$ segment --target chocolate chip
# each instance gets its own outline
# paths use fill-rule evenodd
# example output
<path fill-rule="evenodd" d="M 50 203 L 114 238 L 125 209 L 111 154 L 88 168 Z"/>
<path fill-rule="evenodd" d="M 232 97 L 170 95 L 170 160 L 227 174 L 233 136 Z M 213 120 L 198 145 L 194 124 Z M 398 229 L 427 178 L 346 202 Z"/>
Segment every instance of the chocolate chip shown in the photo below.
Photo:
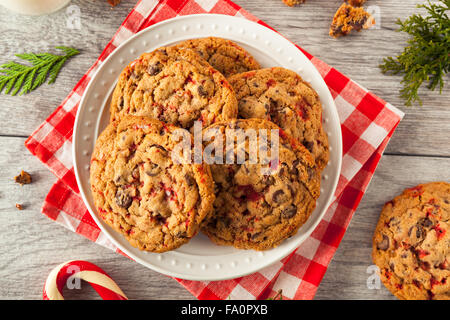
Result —
<path fill-rule="evenodd" d="M 269 175 L 264 175 L 262 180 L 265 185 L 269 186 L 274 184 L 275 182 L 275 178 L 273 176 Z"/>
<path fill-rule="evenodd" d="M 385 251 L 389 248 L 389 238 L 385 235 L 383 233 L 383 240 L 381 242 L 377 243 L 377 249 Z"/>
<path fill-rule="evenodd" d="M 362 29 L 362 28 L 366 22 L 367 21 L 367 17 L 363 17 L 362 19 L 355 22 L 350 22 L 349 25 L 353 26 L 357 31 Z"/>
<path fill-rule="evenodd" d="M 122 208 L 127 209 L 129 208 L 132 202 L 132 198 L 128 195 L 122 187 L 121 187 L 117 189 L 115 196 L 115 200 L 117 205 Z"/>
<path fill-rule="evenodd" d="M 162 214 L 156 213 L 158 214 L 154 217 L 157 222 L 162 225 L 166 223 L 166 218 L 161 215 Z"/>
<path fill-rule="evenodd" d="M 137 74 L 133 71 L 130 76 L 131 79 L 135 80 L 139 78 Z"/>
<path fill-rule="evenodd" d="M 276 203 L 280 202 L 281 198 L 281 197 L 284 193 L 284 191 L 280 189 L 274 192 L 272 196 L 272 200 Z"/>
<path fill-rule="evenodd" d="M 154 76 L 158 74 L 162 71 L 162 65 L 159 61 L 154 64 L 148 67 L 148 73 L 152 76 Z"/>
<path fill-rule="evenodd" d="M 261 232 L 256 232 L 258 233 L 253 233 L 255 234 L 251 235 L 251 239 L 253 240 L 257 238 L 257 237 L 261 235 Z"/>
<path fill-rule="evenodd" d="M 275 113 L 278 108 L 278 106 L 277 101 L 276 101 L 272 99 L 269 100 L 270 104 L 270 108 L 269 111 L 271 114 Z"/>
<path fill-rule="evenodd" d="M 416 232 L 416 238 L 421 238 L 423 235 L 423 228 L 419 226 L 418 225 Z"/>
<path fill-rule="evenodd" d="M 297 160 L 294 161 L 292 165 L 293 167 L 290 172 L 293 175 L 298 175 L 299 172 L 297 167 L 300 162 L 301 161 L 297 159 Z"/>
<path fill-rule="evenodd" d="M 139 168 L 137 166 L 132 172 L 132 176 L 134 179 L 138 179 L 140 176 Z"/>
<path fill-rule="evenodd" d="M 297 207 L 293 204 L 292 204 L 286 208 L 282 213 L 283 217 L 286 218 L 291 218 L 295 215 L 297 211 Z"/>
<path fill-rule="evenodd" d="M 221 224 L 222 223 L 225 227 L 225 228 L 229 228 L 229 227 L 231 224 L 231 219 L 229 218 L 223 217 L 218 219 L 221 219 L 219 220 Z"/>
<path fill-rule="evenodd" d="M 425 227 L 430 227 L 434 224 L 433 223 L 427 216 L 426 218 L 424 218 L 420 220 L 420 224 Z"/>
<path fill-rule="evenodd" d="M 415 226 L 411 227 L 408 231 L 408 235 L 410 238 L 415 227 L 416 229 L 415 235 L 417 239 L 421 239 L 424 234 L 424 230 L 422 226 L 423 225 L 418 224 Z"/>
<path fill-rule="evenodd" d="M 159 145 L 155 144 L 154 144 L 149 147 L 151 148 L 153 147 L 159 149 L 165 152 L 167 152 L 167 150 L 163 147 Z"/>
<path fill-rule="evenodd" d="M 279 174 L 280 176 L 284 174 L 286 170 L 287 171 L 289 170 L 285 169 L 289 167 L 288 166 L 284 161 L 282 164 L 281 162 L 281 167 L 279 171 Z"/>
<path fill-rule="evenodd" d="M 119 105 L 121 111 L 124 105 L 124 98 L 122 95 L 119 99 Z"/>
<path fill-rule="evenodd" d="M 187 238 L 187 234 L 184 230 L 183 232 L 182 231 L 178 232 L 175 236 L 175 237 L 180 238 Z"/>
<path fill-rule="evenodd" d="M 199 96 L 204 97 L 206 97 L 208 94 L 204 87 L 201 85 L 200 84 L 197 88 L 197 93 L 198 91 Z"/>
<path fill-rule="evenodd" d="M 221 190 L 222 192 L 222 188 L 223 188 L 221 183 L 215 182 L 214 187 L 214 193 L 216 194 L 220 192 Z"/>
<path fill-rule="evenodd" d="M 312 153 L 313 152 L 314 142 L 310 141 L 305 141 L 303 144 L 308 151 Z"/>
<path fill-rule="evenodd" d="M 420 261 L 419 264 L 420 268 L 421 268 L 426 271 L 428 271 L 429 270 L 431 266 L 429 262 L 425 261 Z"/>
<path fill-rule="evenodd" d="M 185 176 L 184 177 L 189 187 L 190 186 L 194 186 L 195 184 L 195 179 L 189 174 L 185 174 Z"/>
<path fill-rule="evenodd" d="M 162 170 L 157 164 L 153 163 L 152 162 L 150 170 L 148 170 L 145 172 L 148 176 L 153 177 L 159 174 Z"/>

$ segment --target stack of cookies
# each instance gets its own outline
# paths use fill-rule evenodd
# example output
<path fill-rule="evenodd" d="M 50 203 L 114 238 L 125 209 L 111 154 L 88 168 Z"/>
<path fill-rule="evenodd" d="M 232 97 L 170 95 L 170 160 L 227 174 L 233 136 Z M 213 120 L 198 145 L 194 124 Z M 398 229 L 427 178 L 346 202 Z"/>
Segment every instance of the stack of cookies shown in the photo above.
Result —
<path fill-rule="evenodd" d="M 292 235 L 305 223 L 314 209 L 320 192 L 320 175 L 328 161 L 329 154 L 327 137 L 322 127 L 322 107 L 317 93 L 293 71 L 277 67 L 262 70 L 259 64 L 249 53 L 232 41 L 218 38 L 206 38 L 185 41 L 171 47 L 164 47 L 142 55 L 123 70 L 114 91 L 110 108 L 111 122 L 97 140 L 91 163 L 91 189 L 99 216 L 114 229 L 123 234 L 132 245 L 142 250 L 161 252 L 175 249 L 186 243 L 201 230 L 215 243 L 245 249 L 266 250 L 275 247 Z M 190 153 L 179 149 L 180 136 L 188 139 L 190 145 L 196 145 L 199 123 L 200 127 L 200 162 L 196 150 Z M 233 136 L 231 147 L 227 144 L 229 130 L 246 133 L 243 140 Z M 252 157 L 250 136 L 256 140 L 258 153 Z M 204 161 L 207 153 L 216 161 Z M 227 136 L 227 143 L 218 144 L 223 136 Z M 276 146 L 276 159 L 274 149 L 267 150 L 267 145 Z M 191 161 L 176 161 L 180 158 Z"/>

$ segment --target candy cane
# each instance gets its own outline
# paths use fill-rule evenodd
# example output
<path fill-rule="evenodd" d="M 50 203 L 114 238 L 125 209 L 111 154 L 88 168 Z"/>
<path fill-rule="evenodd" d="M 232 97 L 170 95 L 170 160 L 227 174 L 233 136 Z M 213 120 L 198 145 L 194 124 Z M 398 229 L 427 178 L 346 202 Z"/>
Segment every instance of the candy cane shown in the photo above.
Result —
<path fill-rule="evenodd" d="M 46 281 L 43 292 L 43 300 L 64 300 L 62 293 L 62 291 L 68 280 L 76 278 L 87 281 L 97 292 L 104 300 L 127 300 L 126 296 L 114 281 L 99 267 L 87 261 L 75 260 L 72 261 L 68 261 L 58 266 L 51 271 Z"/>

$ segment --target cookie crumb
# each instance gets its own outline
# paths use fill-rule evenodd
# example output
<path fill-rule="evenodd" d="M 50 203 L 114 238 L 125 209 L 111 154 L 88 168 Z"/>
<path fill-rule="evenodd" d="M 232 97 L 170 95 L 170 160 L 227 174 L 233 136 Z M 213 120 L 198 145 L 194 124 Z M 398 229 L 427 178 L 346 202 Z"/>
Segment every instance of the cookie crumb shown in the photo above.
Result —
<path fill-rule="evenodd" d="M 25 184 L 29 184 L 32 182 L 32 178 L 30 174 L 27 172 L 23 170 L 22 169 L 19 175 L 14 177 L 15 182 L 20 184 L 21 186 Z"/>
<path fill-rule="evenodd" d="M 121 0 L 107 0 L 109 4 L 113 7 L 119 4 Z"/>
<path fill-rule="evenodd" d="M 330 36 L 336 38 L 347 35 L 353 30 L 359 31 L 362 29 L 367 29 L 375 24 L 375 20 L 373 16 L 360 7 L 354 7 L 344 2 L 339 8 L 336 13 L 333 19 L 329 32 Z"/>
<path fill-rule="evenodd" d="M 348 4 L 354 7 L 360 7 L 367 1 L 365 0 L 345 0 L 349 3 Z"/>
<path fill-rule="evenodd" d="M 18 210 L 23 210 L 23 206 L 20 204 L 16 203 L 15 205 Z"/>
<path fill-rule="evenodd" d="M 292 7 L 296 5 L 304 3 L 307 0 L 282 0 L 286 5 Z"/>

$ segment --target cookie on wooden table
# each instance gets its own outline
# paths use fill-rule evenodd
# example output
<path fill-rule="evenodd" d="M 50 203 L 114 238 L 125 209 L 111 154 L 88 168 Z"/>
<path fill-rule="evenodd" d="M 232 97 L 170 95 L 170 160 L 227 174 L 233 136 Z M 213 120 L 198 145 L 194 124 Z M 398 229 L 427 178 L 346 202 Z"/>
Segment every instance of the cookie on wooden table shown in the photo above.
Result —
<path fill-rule="evenodd" d="M 292 7 L 293 6 L 301 4 L 305 2 L 307 0 L 282 0 L 285 4 Z"/>
<path fill-rule="evenodd" d="M 131 244 L 139 249 L 155 252 L 162 252 L 175 249 L 187 242 L 198 232 L 200 223 L 211 211 L 214 198 L 212 177 L 208 166 L 197 164 L 175 164 L 171 157 L 171 153 L 177 143 L 172 139 L 174 131 L 178 128 L 147 117 L 126 116 L 120 121 L 111 123 L 98 138 L 91 161 L 90 178 L 92 194 L 99 216 L 116 231 L 122 233 Z"/>
<path fill-rule="evenodd" d="M 373 239 L 373 260 L 380 269 L 381 280 L 388 289 L 398 298 L 407 300 L 424 299 L 450 299 L 450 236 L 449 232 L 450 216 L 450 183 L 442 182 L 435 182 L 422 184 L 410 189 L 406 189 L 403 193 L 384 205 Z"/>
<path fill-rule="evenodd" d="M 327 165 L 329 157 L 329 148 L 327 136 L 322 127 L 322 108 L 320 100 L 315 90 L 296 73 L 287 69 L 276 67 L 247 72 L 233 76 L 228 79 L 236 94 L 238 101 L 238 112 L 240 119 L 257 118 L 269 120 L 280 126 L 283 130 L 303 144 L 313 156 L 319 169 L 323 169 Z"/>
<path fill-rule="evenodd" d="M 229 77 L 231 75 L 248 71 L 259 69 L 260 67 L 259 63 L 244 49 L 231 40 L 215 37 L 210 37 L 206 38 L 193 39 L 184 41 L 178 44 L 177 47 L 184 48 L 189 48 L 194 50 L 214 68 L 221 72 L 225 77 Z"/>
<path fill-rule="evenodd" d="M 303 146 L 270 121 L 259 119 L 239 119 L 224 123 L 216 123 L 203 131 L 208 132 L 220 132 L 224 138 L 229 130 L 235 130 L 247 133 L 248 128 L 254 130 L 255 136 L 258 140 L 259 150 L 257 160 L 251 158 L 250 140 L 237 141 L 230 154 L 223 148 L 223 154 L 235 157 L 239 150 L 245 151 L 245 156 L 240 163 L 236 161 L 231 164 L 211 164 L 211 170 L 215 184 L 216 199 L 213 213 L 207 218 L 202 226 L 202 231 L 208 235 L 215 243 L 223 245 L 231 245 L 237 248 L 247 249 L 266 250 L 277 246 L 284 240 L 296 234 L 297 230 L 305 223 L 314 209 L 320 192 L 320 175 L 310 154 Z M 273 154 L 266 156 L 262 150 L 269 150 L 264 142 L 267 138 L 267 146 L 272 143 L 271 130 L 279 130 L 279 148 L 278 158 L 271 174 L 263 174 L 269 167 Z M 214 142 L 205 142 L 205 153 L 208 147 Z"/>
<path fill-rule="evenodd" d="M 363 29 L 367 29 L 375 24 L 375 20 L 373 16 L 369 13 L 365 11 L 362 7 L 355 7 L 347 3 L 343 3 L 336 12 L 332 21 L 329 32 L 330 36 L 337 38 L 349 34 L 353 30 L 360 32 Z"/>
<path fill-rule="evenodd" d="M 223 75 L 212 67 L 193 50 L 173 47 L 164 47 L 149 53 L 145 53 L 138 59 L 128 65 L 121 74 L 113 94 L 110 110 L 111 116 L 111 121 L 118 120 L 127 115 L 148 116 L 189 130 L 196 120 L 202 121 L 205 126 L 209 125 L 215 122 L 235 118 L 237 114 L 237 102 L 233 90 Z"/>

